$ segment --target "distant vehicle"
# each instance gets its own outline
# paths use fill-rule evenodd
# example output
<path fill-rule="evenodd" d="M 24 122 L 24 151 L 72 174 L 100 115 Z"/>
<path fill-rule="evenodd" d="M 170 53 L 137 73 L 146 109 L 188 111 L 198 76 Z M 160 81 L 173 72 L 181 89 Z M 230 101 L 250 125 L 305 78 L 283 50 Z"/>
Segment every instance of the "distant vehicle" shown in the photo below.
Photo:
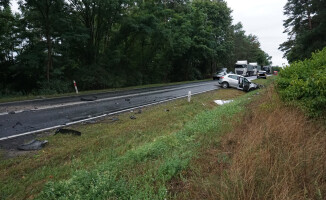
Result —
<path fill-rule="evenodd" d="M 272 67 L 270 66 L 264 66 L 263 65 L 262 70 L 266 71 L 267 74 L 272 74 Z"/>
<path fill-rule="evenodd" d="M 266 79 L 267 78 L 267 74 L 266 71 L 263 70 L 259 70 L 257 74 L 257 78 L 260 79 L 258 78 L 262 78 Z"/>
<path fill-rule="evenodd" d="M 213 75 L 213 80 L 219 80 L 221 77 L 226 75 L 227 73 L 227 68 L 222 68 L 222 69 L 214 74 Z"/>
<path fill-rule="evenodd" d="M 249 64 L 248 63 L 246 60 L 244 61 L 237 61 L 237 63 L 235 65 L 235 73 L 238 75 L 246 76 L 250 76 L 254 75 L 254 66 Z"/>
<path fill-rule="evenodd" d="M 226 88 L 230 87 L 245 91 L 250 91 L 259 88 L 259 85 L 256 84 L 251 82 L 246 78 L 244 76 L 233 74 L 227 74 L 219 79 L 219 84 L 220 84 L 222 88 Z"/>

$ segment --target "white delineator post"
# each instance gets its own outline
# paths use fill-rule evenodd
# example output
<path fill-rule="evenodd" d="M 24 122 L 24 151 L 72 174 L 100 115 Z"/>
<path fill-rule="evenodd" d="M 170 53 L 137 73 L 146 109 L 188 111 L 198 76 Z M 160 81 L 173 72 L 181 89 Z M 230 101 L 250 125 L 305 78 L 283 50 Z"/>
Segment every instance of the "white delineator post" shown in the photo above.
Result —
<path fill-rule="evenodd" d="M 188 94 L 188 102 L 192 101 L 191 100 L 191 91 L 189 91 Z"/>
<path fill-rule="evenodd" d="M 73 82 L 76 92 L 76 94 L 78 94 L 78 90 L 75 80 L 73 80 Z"/>

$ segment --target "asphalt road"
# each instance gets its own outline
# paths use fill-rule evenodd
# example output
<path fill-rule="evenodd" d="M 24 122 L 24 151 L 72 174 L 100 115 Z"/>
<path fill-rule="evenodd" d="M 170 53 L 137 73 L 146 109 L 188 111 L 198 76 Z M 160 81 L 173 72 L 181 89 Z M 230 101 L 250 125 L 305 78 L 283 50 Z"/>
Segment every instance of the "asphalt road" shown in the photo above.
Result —
<path fill-rule="evenodd" d="M 0 141 L 45 130 L 52 129 L 81 122 L 85 120 L 89 120 L 110 114 L 124 111 L 138 107 L 154 104 L 186 96 L 190 90 L 192 94 L 202 93 L 208 91 L 215 90 L 219 88 L 217 81 L 208 81 L 204 82 L 201 82 L 178 85 L 151 88 L 117 92 L 113 92 L 96 94 L 96 100 L 93 95 L 89 95 L 69 97 L 31 101 L 17 102 L 0 104 Z M 93 99 L 93 101 L 82 101 L 81 97 L 88 99 Z"/>

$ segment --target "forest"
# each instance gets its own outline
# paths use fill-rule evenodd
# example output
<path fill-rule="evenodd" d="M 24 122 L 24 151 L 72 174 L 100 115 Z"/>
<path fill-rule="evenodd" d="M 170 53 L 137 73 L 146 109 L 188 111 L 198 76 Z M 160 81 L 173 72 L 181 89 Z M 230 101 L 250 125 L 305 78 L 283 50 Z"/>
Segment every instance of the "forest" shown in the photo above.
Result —
<path fill-rule="evenodd" d="M 258 37 L 244 31 L 241 22 L 235 23 L 232 18 L 232 11 L 224 0 L 51 0 L 18 0 L 19 11 L 12 11 L 12 0 L 1 0 L 0 5 L 0 95 L 53 94 L 73 91 L 72 83 L 75 79 L 80 90 L 87 90 L 111 88 L 160 83 L 195 80 L 210 78 L 212 74 L 222 67 L 232 68 L 236 60 L 246 60 L 264 65 L 270 64 L 271 57 L 261 49 Z"/>

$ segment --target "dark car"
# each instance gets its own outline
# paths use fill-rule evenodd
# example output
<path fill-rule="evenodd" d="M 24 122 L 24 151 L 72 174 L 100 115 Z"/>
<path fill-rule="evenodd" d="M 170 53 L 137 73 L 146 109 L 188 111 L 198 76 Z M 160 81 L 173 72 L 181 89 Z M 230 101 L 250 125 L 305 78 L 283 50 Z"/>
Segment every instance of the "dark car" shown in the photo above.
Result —
<path fill-rule="evenodd" d="M 266 79 L 267 77 L 266 71 L 260 70 L 257 74 L 257 78 L 260 79 L 258 78 L 262 78 Z"/>

